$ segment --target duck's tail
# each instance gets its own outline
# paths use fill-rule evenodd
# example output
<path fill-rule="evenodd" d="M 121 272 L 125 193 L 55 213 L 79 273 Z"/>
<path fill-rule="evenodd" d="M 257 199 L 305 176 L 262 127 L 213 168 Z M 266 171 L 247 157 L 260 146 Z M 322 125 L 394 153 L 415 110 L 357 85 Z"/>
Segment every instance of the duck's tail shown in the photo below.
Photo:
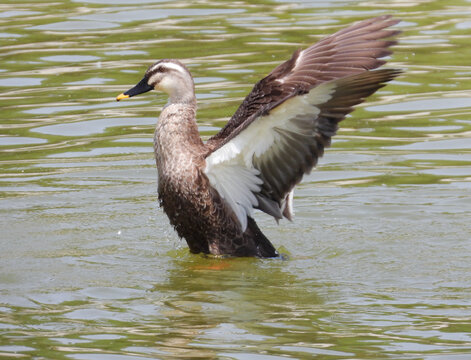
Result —
<path fill-rule="evenodd" d="M 256 256 L 262 258 L 267 258 L 278 257 L 279 255 L 275 248 L 268 239 L 261 231 L 253 218 L 248 217 L 248 221 L 247 228 L 244 234 L 244 237 L 249 238 L 253 241 L 254 245 L 255 253 L 251 256 Z"/>

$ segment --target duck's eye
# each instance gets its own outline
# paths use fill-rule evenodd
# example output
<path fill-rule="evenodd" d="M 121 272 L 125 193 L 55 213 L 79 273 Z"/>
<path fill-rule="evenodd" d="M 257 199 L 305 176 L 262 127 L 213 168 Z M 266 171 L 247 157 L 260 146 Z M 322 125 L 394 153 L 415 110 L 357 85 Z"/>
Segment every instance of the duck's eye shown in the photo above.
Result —
<path fill-rule="evenodd" d="M 159 67 L 158 67 L 156 71 L 161 73 L 166 71 L 166 68 L 162 66 L 161 66 Z"/>

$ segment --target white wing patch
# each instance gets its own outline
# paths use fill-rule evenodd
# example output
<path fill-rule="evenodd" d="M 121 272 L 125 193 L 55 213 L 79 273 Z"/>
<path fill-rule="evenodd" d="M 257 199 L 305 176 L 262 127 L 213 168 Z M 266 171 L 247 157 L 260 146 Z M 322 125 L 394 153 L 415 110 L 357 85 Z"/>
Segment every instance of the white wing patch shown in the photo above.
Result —
<path fill-rule="evenodd" d="M 259 205 L 254 193 L 259 192 L 261 188 L 262 180 L 258 177 L 259 171 L 252 167 L 247 167 L 240 165 L 238 158 L 234 158 L 221 165 L 213 167 L 212 163 L 207 161 L 205 172 L 211 184 L 232 209 L 236 215 L 243 231 L 245 231 L 247 224 L 247 216 L 252 216 L 254 207 Z"/>
<path fill-rule="evenodd" d="M 297 59 L 296 60 L 295 64 L 292 70 L 291 69 L 291 73 L 295 72 L 297 68 L 302 62 L 302 58 L 305 52 L 305 50 L 302 50 L 299 54 Z"/>
<path fill-rule="evenodd" d="M 286 77 L 295 72 L 297 68 L 302 62 L 302 58 L 305 52 L 305 50 L 304 50 L 299 53 L 294 66 L 292 70 L 287 74 L 284 76 Z M 284 77 L 274 80 L 277 82 L 281 84 L 283 84 L 285 81 Z"/>
<path fill-rule="evenodd" d="M 262 181 L 258 176 L 259 172 L 253 165 L 252 158 L 260 156 L 276 145 L 281 135 L 275 128 L 290 130 L 296 132 L 296 124 L 290 121 L 301 115 L 309 114 L 313 117 L 317 116 L 320 111 L 318 105 L 326 102 L 331 99 L 335 87 L 335 83 L 326 83 L 314 88 L 307 94 L 290 98 L 272 110 L 268 115 L 257 118 L 245 129 L 232 139 L 207 157 L 204 171 L 212 185 L 225 200 L 235 213 L 241 225 L 242 230 L 245 231 L 247 224 L 247 216 L 251 216 L 254 208 L 259 204 L 253 193 L 260 192 Z"/>

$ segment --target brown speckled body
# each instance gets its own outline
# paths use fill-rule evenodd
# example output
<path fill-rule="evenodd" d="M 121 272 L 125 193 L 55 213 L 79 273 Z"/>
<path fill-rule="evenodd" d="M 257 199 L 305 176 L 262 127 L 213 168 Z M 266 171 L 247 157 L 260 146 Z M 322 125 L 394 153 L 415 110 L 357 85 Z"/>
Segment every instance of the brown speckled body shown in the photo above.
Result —
<path fill-rule="evenodd" d="M 191 252 L 218 255 L 249 256 L 270 257 L 277 256 L 277 252 L 268 240 L 261 232 L 255 222 L 250 217 L 246 231 L 242 233 L 240 226 L 235 215 L 211 186 L 207 177 L 203 172 L 205 165 L 205 157 L 209 151 L 201 140 L 195 121 L 196 104 L 192 102 L 186 103 L 168 104 L 162 111 L 156 129 L 154 137 L 154 145 L 158 175 L 158 190 L 160 203 L 166 213 L 179 236 L 186 240 Z"/>

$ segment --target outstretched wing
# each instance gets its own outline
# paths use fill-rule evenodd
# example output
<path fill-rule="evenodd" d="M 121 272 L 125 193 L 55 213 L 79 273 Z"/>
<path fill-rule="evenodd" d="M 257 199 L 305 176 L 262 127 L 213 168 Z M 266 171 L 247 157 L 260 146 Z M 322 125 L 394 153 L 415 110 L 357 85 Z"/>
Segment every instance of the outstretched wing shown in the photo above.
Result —
<path fill-rule="evenodd" d="M 376 58 L 390 54 L 387 48 L 395 42 L 379 40 L 393 35 L 397 32 L 383 29 L 398 22 L 388 17 L 380 17 L 356 24 L 329 37 L 305 50 L 296 52 L 289 61 L 281 65 L 256 85 L 224 129 L 207 142 L 207 146 L 212 150 L 206 159 L 205 173 L 214 187 L 235 212 L 244 231 L 253 208 L 258 208 L 278 219 L 284 217 L 291 218 L 290 194 L 295 184 L 315 166 L 325 147 L 330 145 L 330 139 L 336 132 L 340 121 L 368 96 L 399 74 L 398 70 L 388 69 L 368 72 L 385 62 Z"/>
<path fill-rule="evenodd" d="M 359 22 L 323 39 L 317 43 L 304 50 L 298 50 L 292 55 L 291 59 L 279 65 L 267 76 L 258 82 L 222 130 L 207 141 L 209 148 L 216 148 L 229 137 L 234 135 L 255 113 L 267 113 L 282 101 L 290 97 L 305 93 L 318 84 L 361 72 L 374 69 L 384 64 L 385 60 L 378 59 L 392 54 L 388 48 L 396 43 L 396 41 L 384 39 L 397 35 L 401 31 L 385 29 L 396 24 L 401 21 L 386 15 Z"/>

